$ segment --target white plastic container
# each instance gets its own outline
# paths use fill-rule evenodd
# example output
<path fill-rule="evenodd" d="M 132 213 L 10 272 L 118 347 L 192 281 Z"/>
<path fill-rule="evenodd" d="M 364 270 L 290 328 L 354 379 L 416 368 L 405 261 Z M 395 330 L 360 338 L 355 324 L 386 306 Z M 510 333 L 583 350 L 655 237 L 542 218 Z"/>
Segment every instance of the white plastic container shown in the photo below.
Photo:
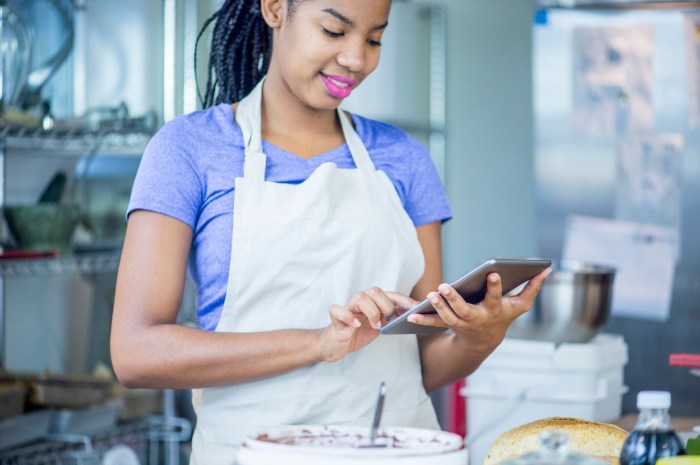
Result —
<path fill-rule="evenodd" d="M 549 417 L 572 417 L 590 421 L 609 422 L 621 416 L 622 395 L 628 390 L 623 382 L 623 369 L 628 360 L 627 346 L 622 337 L 617 335 L 601 334 L 589 343 L 564 343 L 559 345 L 549 342 L 507 339 L 484 362 L 477 371 L 467 378 L 467 385 L 461 392 L 467 399 L 467 442 L 471 465 L 480 465 L 493 442 L 502 433 L 517 426 L 536 420 Z"/>
<path fill-rule="evenodd" d="M 452 433 L 424 429 L 391 427 L 379 429 L 377 442 L 387 447 L 367 448 L 360 447 L 369 443 L 368 434 L 369 428 L 356 426 L 290 426 L 268 430 L 247 438 L 238 453 L 237 465 L 356 465 L 365 464 L 388 465 L 468 465 L 468 454 L 461 437 Z"/>

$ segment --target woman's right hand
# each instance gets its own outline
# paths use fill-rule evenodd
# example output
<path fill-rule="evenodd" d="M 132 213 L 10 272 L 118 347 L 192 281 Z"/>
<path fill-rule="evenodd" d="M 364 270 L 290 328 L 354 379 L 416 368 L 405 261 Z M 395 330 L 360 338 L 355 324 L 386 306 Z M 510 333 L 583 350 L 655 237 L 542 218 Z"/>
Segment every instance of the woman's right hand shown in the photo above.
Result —
<path fill-rule="evenodd" d="M 413 299 L 397 292 L 386 292 L 376 287 L 361 292 L 352 297 L 345 306 L 333 304 L 330 308 L 329 313 L 331 320 L 331 324 L 321 330 L 320 345 L 320 360 L 328 362 L 338 361 L 348 354 L 363 348 L 377 338 L 382 325 L 388 318 L 396 313 L 401 313 L 419 303 Z"/>

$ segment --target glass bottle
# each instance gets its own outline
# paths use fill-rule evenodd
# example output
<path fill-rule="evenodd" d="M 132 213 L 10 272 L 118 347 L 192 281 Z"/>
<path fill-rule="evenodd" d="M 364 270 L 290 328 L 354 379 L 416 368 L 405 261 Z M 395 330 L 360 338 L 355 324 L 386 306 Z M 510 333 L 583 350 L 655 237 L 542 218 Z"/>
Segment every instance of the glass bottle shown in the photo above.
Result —
<path fill-rule="evenodd" d="M 681 441 L 672 428 L 670 421 L 669 409 L 671 404 L 671 396 L 669 392 L 663 391 L 643 391 L 638 393 L 637 406 L 640 412 L 636 426 L 625 441 L 621 450 L 620 465 L 655 465 L 657 459 L 684 454 L 684 449 Z"/>

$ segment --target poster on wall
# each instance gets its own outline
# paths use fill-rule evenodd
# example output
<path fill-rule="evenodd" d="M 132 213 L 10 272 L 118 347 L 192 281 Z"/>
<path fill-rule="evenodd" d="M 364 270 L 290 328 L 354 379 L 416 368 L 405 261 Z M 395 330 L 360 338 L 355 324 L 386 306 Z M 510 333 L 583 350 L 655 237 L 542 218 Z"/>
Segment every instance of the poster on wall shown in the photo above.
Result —
<path fill-rule="evenodd" d="M 612 137 L 625 134 L 652 131 L 654 124 L 654 118 L 652 102 L 653 76 L 653 54 L 654 36 L 652 26 L 647 25 L 617 27 L 579 27 L 574 30 L 573 39 L 573 70 L 573 108 L 575 129 L 588 136 L 599 137 Z"/>
<path fill-rule="evenodd" d="M 687 13 L 685 17 L 685 40 L 686 62 L 687 92 L 687 121 L 688 127 L 692 129 L 700 126 L 700 14 Z"/>
<path fill-rule="evenodd" d="M 676 229 L 661 226 L 585 216 L 570 216 L 566 222 L 564 244 L 562 258 L 568 260 L 577 260 L 593 264 L 605 265 L 615 268 L 611 315 L 656 321 L 665 321 L 669 320 L 674 277 L 678 238 Z"/>
<path fill-rule="evenodd" d="M 682 134 L 656 134 L 658 135 L 632 136 L 621 139 L 618 148 L 615 218 L 619 220 L 664 226 L 680 231 L 682 215 L 682 154 L 684 146 L 684 138 Z"/>

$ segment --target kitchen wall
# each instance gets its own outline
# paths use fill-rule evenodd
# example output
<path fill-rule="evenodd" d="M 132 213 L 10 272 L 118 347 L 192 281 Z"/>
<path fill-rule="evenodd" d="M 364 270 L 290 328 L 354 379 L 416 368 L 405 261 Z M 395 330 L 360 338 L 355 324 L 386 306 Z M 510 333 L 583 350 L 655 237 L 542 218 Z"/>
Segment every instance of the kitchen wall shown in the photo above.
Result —
<path fill-rule="evenodd" d="M 447 52 L 446 187 L 455 217 L 447 224 L 444 257 L 446 279 L 456 279 L 485 259 L 495 256 L 536 256 L 533 150 L 532 77 L 531 53 L 533 0 L 454 0 L 447 2 Z"/>

